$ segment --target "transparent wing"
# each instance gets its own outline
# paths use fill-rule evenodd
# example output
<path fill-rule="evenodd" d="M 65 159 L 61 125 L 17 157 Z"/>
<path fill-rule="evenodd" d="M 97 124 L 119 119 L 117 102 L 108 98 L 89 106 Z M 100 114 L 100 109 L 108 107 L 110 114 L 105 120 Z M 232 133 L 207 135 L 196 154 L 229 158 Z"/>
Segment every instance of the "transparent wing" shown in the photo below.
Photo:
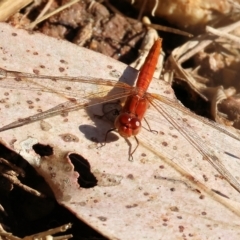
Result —
<path fill-rule="evenodd" d="M 105 79 L 82 76 L 75 77 L 63 76 L 51 76 L 32 74 L 6 70 L 0 68 L 0 87 L 3 88 L 17 89 L 37 91 L 50 92 L 67 97 L 82 98 L 82 95 L 86 95 L 88 94 L 86 90 L 86 84 L 102 86 L 108 86 L 110 90 L 112 88 L 123 89 L 123 90 L 131 88 L 128 84 L 122 82 L 118 82 L 115 80 L 109 80 Z M 99 97 L 101 94 L 99 91 Z"/>
<path fill-rule="evenodd" d="M 80 77 L 65 77 L 47 76 L 8 71 L 1 69 L 0 72 L 0 87 L 7 88 L 23 89 L 23 90 L 51 92 L 63 96 L 69 100 L 43 112 L 24 118 L 18 120 L 0 128 L 0 132 L 3 131 L 21 126 L 37 121 L 72 111 L 75 111 L 84 108 L 118 99 L 124 98 L 132 94 L 134 88 L 127 84 L 113 80 L 109 80 L 96 78 Z M 93 85 L 92 88 L 86 88 L 87 83 Z M 71 84 L 66 87 L 66 82 Z M 104 86 L 104 88 L 100 88 L 99 86 Z"/>
<path fill-rule="evenodd" d="M 172 112 L 173 108 L 193 117 L 214 128 L 240 141 L 240 138 L 231 133 L 224 129 L 222 127 L 196 115 L 185 108 L 178 103 L 178 102 L 156 94 L 147 94 L 147 97 L 150 103 L 169 123 L 189 142 L 204 158 L 206 160 L 235 188 L 240 193 L 240 184 L 236 179 L 224 166 L 221 161 L 201 138 L 196 132 L 194 132 L 188 124 L 182 120 L 180 121 L 174 117 Z"/>
<path fill-rule="evenodd" d="M 168 98 L 164 96 L 161 96 L 157 94 L 151 94 L 152 97 L 150 97 L 151 99 L 153 98 L 157 99 L 161 102 L 186 114 L 196 119 L 213 128 L 235 139 L 240 141 L 240 136 L 238 136 L 228 131 L 219 124 L 208 119 L 195 114 L 188 109 L 177 102 L 176 100 Z"/>

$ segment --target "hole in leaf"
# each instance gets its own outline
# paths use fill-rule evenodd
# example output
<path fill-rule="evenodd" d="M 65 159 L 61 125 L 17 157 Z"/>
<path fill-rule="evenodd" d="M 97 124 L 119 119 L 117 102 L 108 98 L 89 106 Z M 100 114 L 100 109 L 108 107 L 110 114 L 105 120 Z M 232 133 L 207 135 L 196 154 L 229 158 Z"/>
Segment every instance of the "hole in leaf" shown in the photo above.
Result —
<path fill-rule="evenodd" d="M 97 185 L 97 180 L 95 176 L 91 173 L 91 167 L 89 163 L 86 159 L 81 156 L 77 154 L 70 154 L 69 157 L 74 166 L 74 170 L 78 172 L 80 175 L 78 181 L 79 185 L 83 188 L 91 188 Z"/>
<path fill-rule="evenodd" d="M 33 145 L 32 147 L 36 153 L 40 155 L 41 157 L 45 156 L 49 156 L 53 154 L 53 148 L 51 146 L 47 145 L 45 145 L 37 143 L 38 144 Z"/>

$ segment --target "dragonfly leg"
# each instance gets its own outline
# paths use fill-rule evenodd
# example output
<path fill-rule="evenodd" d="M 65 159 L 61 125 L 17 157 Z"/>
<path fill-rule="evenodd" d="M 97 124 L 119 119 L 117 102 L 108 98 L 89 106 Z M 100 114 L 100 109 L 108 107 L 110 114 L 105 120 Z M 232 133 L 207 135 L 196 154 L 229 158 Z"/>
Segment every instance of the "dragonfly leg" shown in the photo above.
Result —
<path fill-rule="evenodd" d="M 137 144 L 135 148 L 134 149 L 133 151 L 132 149 L 132 145 L 130 141 L 129 142 L 128 138 L 124 138 L 127 143 L 129 147 L 129 161 L 133 161 L 133 155 L 137 149 L 139 145 L 139 142 L 136 136 L 134 136 L 135 139 Z M 97 149 L 101 148 L 106 145 L 108 136 L 109 133 L 116 130 L 116 128 L 112 128 L 110 129 L 106 132 L 104 142 L 100 144 L 102 145 L 97 148 Z"/>
<path fill-rule="evenodd" d="M 97 148 L 98 149 L 106 145 L 107 140 L 108 136 L 109 133 L 116 130 L 116 128 L 112 128 L 110 129 L 106 132 L 104 142 L 100 144 L 102 145 Z"/>
<path fill-rule="evenodd" d="M 115 118 L 120 114 L 120 111 L 117 109 L 113 109 L 109 111 L 104 113 L 105 114 L 101 115 L 94 114 L 94 118 L 95 117 L 99 119 L 103 119 L 104 118 L 112 122 L 114 122 Z"/>
<path fill-rule="evenodd" d="M 128 139 L 126 137 L 125 140 L 129 146 L 129 161 L 131 161 L 132 163 L 133 159 L 133 155 L 137 149 L 139 145 L 139 142 L 136 136 L 134 136 L 135 139 L 137 144 L 135 148 L 134 149 L 133 151 L 132 149 L 132 145 Z"/>
<path fill-rule="evenodd" d="M 147 120 L 146 119 L 145 117 L 144 120 L 146 123 L 148 127 L 148 128 L 143 127 L 143 126 L 141 127 L 148 131 L 154 134 L 158 134 L 158 131 L 156 130 L 151 129 L 151 128 Z"/>
<path fill-rule="evenodd" d="M 122 106 L 120 105 L 120 101 L 116 101 L 114 102 L 105 103 L 102 105 L 102 109 L 103 115 L 93 115 L 96 117 L 100 119 L 106 119 L 111 122 L 115 122 L 116 117 L 119 115 L 122 109 Z"/>

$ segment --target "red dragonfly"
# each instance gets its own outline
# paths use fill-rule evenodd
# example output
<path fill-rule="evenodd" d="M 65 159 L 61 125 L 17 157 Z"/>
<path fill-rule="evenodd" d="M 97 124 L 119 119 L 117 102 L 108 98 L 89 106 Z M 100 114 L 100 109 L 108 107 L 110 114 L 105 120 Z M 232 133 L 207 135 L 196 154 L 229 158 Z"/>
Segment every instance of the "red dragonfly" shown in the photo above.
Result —
<path fill-rule="evenodd" d="M 178 103 L 176 100 L 155 94 L 148 93 L 147 90 L 153 76 L 161 49 L 162 39 L 157 39 L 153 45 L 139 74 L 135 88 L 125 83 L 117 82 L 114 80 L 107 80 L 88 77 L 74 77 L 50 76 L 38 75 L 0 69 L 0 81 L 2 87 L 16 88 L 39 91 L 53 92 L 65 95 L 69 93 L 64 90 L 55 90 L 50 87 L 51 84 L 42 86 L 40 81 L 34 83 L 34 79 L 40 80 L 47 79 L 60 83 L 61 81 L 68 82 L 74 82 L 86 84 L 111 86 L 115 90 L 109 95 L 109 90 L 102 92 L 94 93 L 72 99 L 58 105 L 48 110 L 29 117 L 18 120 L 0 128 L 0 132 L 27 124 L 67 112 L 74 111 L 94 105 L 107 102 L 118 99 L 127 98 L 122 111 L 115 121 L 115 127 L 121 136 L 125 138 L 132 136 L 136 136 L 139 132 L 141 128 L 141 122 L 149 105 L 153 107 L 183 136 L 222 176 L 240 193 L 240 185 L 235 178 L 224 166 L 221 161 L 194 131 L 185 123 L 174 118 L 171 112 L 171 108 L 182 112 L 227 135 L 235 139 L 240 140 L 240 138 L 229 132 L 219 125 L 202 117 L 196 115 Z M 97 99 L 95 103 L 89 100 L 94 98 Z M 9 82 L 12 80 L 12 84 Z"/>

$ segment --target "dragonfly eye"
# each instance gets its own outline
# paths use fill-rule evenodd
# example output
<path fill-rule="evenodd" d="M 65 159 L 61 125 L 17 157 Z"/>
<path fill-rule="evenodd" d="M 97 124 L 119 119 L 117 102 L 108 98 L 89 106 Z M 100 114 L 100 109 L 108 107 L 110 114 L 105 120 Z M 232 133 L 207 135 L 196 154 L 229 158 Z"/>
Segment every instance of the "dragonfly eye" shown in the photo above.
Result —
<path fill-rule="evenodd" d="M 124 113 L 118 116 L 115 122 L 115 126 L 118 130 L 119 134 L 124 137 L 128 137 L 137 135 L 141 128 L 141 123 L 139 119 L 136 117 L 130 115 L 132 114 Z"/>
<path fill-rule="evenodd" d="M 137 129 L 141 127 L 141 123 L 139 119 L 137 118 L 132 118 L 130 122 L 131 123 L 131 127 L 133 130 Z"/>

